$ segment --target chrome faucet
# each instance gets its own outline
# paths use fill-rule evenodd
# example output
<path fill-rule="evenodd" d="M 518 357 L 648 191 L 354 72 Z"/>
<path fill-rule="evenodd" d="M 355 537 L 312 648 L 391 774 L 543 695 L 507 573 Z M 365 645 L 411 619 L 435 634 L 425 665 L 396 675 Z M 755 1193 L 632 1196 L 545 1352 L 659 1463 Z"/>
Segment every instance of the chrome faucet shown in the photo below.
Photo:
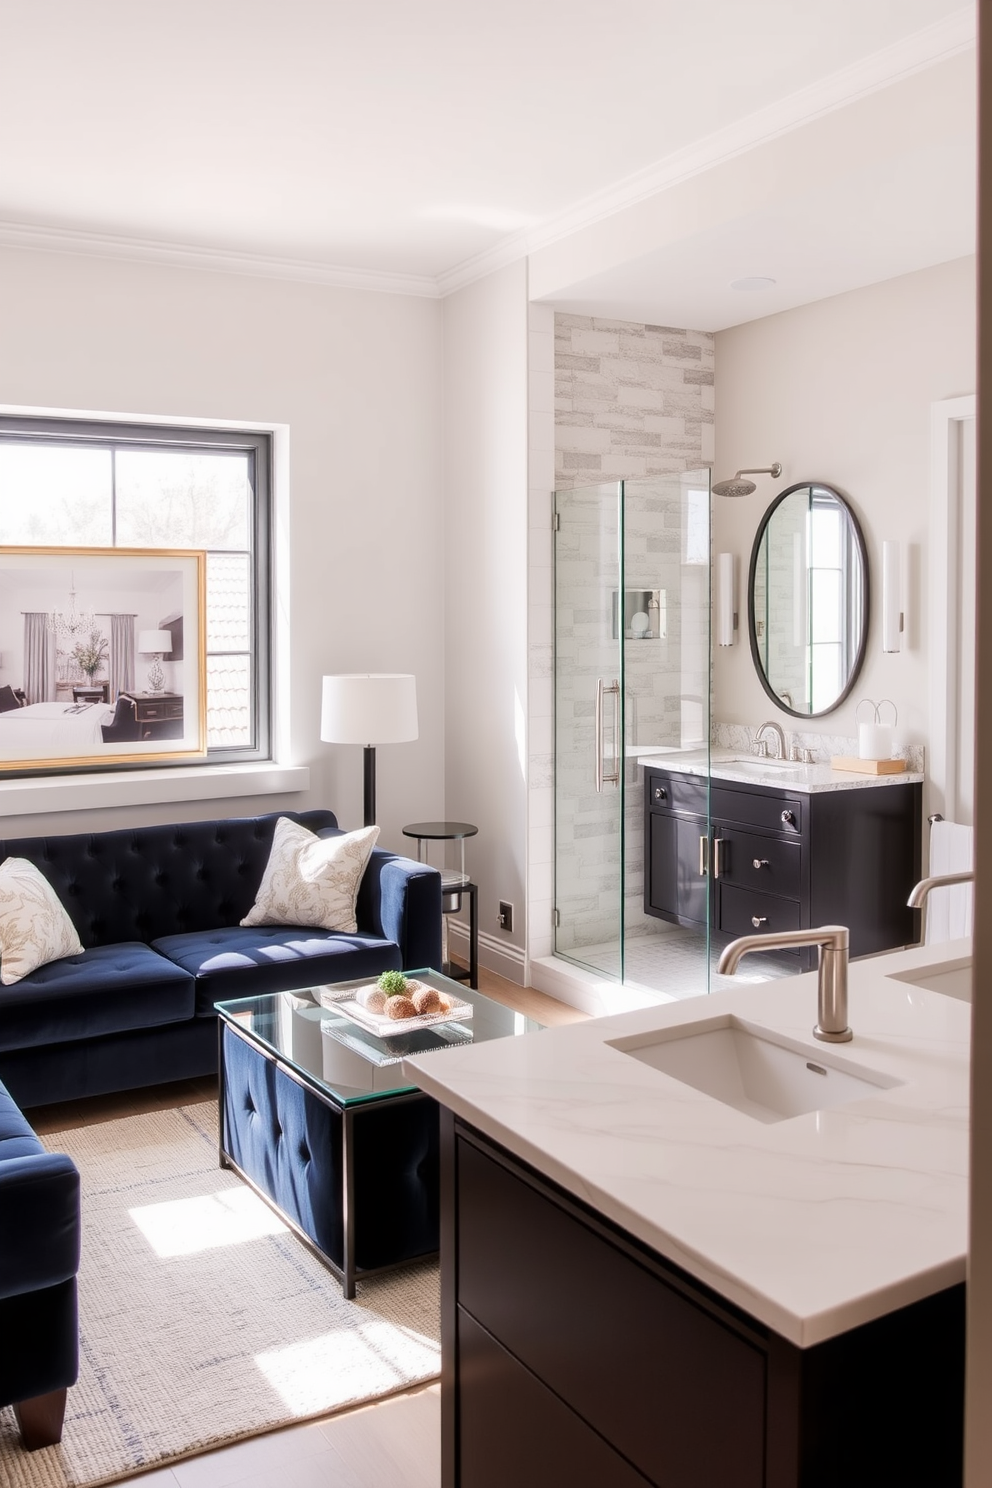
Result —
<path fill-rule="evenodd" d="M 761 737 L 767 730 L 771 730 L 777 740 L 778 752 L 774 757 L 783 760 L 787 758 L 785 736 L 782 728 L 776 721 L 771 721 L 761 724 L 755 734 L 752 748 L 755 753 L 762 757 L 767 754 L 767 744 Z"/>
<path fill-rule="evenodd" d="M 907 901 L 907 907 L 918 909 L 923 907 L 931 891 L 941 887 L 947 887 L 974 881 L 974 870 L 969 870 L 956 873 L 927 877 L 917 883 L 912 890 Z"/>
<path fill-rule="evenodd" d="M 819 947 L 818 1017 L 812 1032 L 817 1039 L 829 1042 L 849 1042 L 854 1036 L 848 1024 L 848 980 L 849 932 L 846 926 L 827 925 L 817 928 L 776 933 L 747 935 L 734 940 L 722 952 L 718 966 L 719 974 L 734 975 L 742 957 L 749 952 L 815 946 Z"/>

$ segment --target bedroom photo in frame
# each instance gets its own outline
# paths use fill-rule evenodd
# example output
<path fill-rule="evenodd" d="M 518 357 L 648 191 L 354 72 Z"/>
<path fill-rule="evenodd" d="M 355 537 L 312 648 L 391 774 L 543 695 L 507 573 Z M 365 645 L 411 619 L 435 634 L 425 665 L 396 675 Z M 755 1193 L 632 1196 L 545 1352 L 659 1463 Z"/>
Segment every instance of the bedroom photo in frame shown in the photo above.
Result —
<path fill-rule="evenodd" d="M 205 552 L 188 550 L 0 547 L 0 771 L 29 772 L 205 758 L 206 714 Z"/>

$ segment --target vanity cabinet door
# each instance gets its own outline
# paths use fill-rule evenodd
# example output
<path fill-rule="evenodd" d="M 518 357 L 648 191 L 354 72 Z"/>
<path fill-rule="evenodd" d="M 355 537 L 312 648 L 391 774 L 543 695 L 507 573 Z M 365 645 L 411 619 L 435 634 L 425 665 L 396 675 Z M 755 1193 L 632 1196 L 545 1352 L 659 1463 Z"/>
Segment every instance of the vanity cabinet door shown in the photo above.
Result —
<path fill-rule="evenodd" d="M 531 1372 L 523 1366 L 461 1308 L 458 1312 L 458 1347 L 461 1373 L 464 1381 L 459 1418 L 459 1482 L 469 1488 L 522 1488 L 526 1485 L 568 1484 L 568 1488 L 651 1488 L 651 1481 L 630 1465 Z"/>
<path fill-rule="evenodd" d="M 707 864 L 709 853 L 705 821 L 654 811 L 648 817 L 649 849 L 645 889 L 647 910 L 678 923 L 705 926 L 707 919 L 710 880 L 708 874 L 700 874 L 700 863 Z"/>

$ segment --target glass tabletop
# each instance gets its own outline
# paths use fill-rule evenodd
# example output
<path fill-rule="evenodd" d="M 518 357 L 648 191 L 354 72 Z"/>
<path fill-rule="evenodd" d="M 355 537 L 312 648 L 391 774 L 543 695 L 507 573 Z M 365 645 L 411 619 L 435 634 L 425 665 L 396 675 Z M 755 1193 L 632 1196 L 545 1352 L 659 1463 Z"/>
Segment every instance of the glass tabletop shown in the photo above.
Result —
<path fill-rule="evenodd" d="M 468 1045 L 542 1030 L 543 1025 L 434 971 L 426 970 L 406 974 L 472 1006 L 473 1016 L 461 1021 L 446 1021 L 380 1036 L 359 1025 L 335 1006 L 350 993 L 374 984 L 376 978 L 316 986 L 216 1003 L 218 1016 L 271 1053 L 313 1087 L 330 1095 L 336 1103 L 346 1106 L 416 1089 L 402 1075 L 401 1060 L 409 1055 Z"/>

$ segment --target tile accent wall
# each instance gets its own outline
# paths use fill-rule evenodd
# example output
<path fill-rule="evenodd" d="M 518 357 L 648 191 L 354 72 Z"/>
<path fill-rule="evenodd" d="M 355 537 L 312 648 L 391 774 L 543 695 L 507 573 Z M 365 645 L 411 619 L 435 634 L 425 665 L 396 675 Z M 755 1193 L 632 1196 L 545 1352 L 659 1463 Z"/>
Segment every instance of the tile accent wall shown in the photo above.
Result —
<path fill-rule="evenodd" d="M 554 314 L 554 487 L 563 490 L 626 479 L 645 483 L 628 491 L 625 553 L 628 588 L 663 589 L 669 600 L 665 637 L 627 645 L 627 744 L 679 744 L 694 708 L 694 728 L 704 737 L 704 707 L 697 702 L 706 692 L 708 590 L 705 565 L 697 572 L 685 564 L 686 514 L 675 475 L 711 463 L 713 456 L 714 344 L 712 335 L 688 330 L 560 314 Z M 599 545 L 591 528 L 577 554 L 571 624 L 566 623 L 562 643 L 582 647 L 572 659 L 577 673 L 588 674 L 588 699 L 562 699 L 560 725 L 579 734 L 573 760 L 560 748 L 558 787 L 561 796 L 557 904 L 561 917 L 558 947 L 571 950 L 615 939 L 618 929 L 619 828 L 613 795 L 596 796 L 591 778 L 593 702 L 598 671 L 597 636 L 610 648 L 608 636 L 602 637 L 604 592 L 612 587 L 598 565 Z M 626 936 L 657 933 L 660 922 L 643 915 L 643 809 L 641 772 L 629 761 L 624 829 Z M 549 954 L 553 937 L 542 939 L 537 914 L 532 915 L 532 955 Z M 552 847 L 553 798 L 540 817 L 550 823 L 542 837 Z M 545 492 L 543 508 L 550 518 L 550 493 Z"/>
<path fill-rule="evenodd" d="M 677 472 L 712 463 L 714 456 L 714 338 L 711 333 L 556 313 L 554 317 L 555 347 L 555 486 L 559 489 L 617 479 Z"/>

